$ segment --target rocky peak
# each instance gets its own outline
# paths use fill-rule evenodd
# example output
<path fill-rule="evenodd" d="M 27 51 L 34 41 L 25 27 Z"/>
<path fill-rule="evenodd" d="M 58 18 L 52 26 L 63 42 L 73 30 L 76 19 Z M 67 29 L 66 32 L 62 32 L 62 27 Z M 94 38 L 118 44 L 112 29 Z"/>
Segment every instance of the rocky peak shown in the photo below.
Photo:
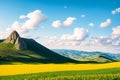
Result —
<path fill-rule="evenodd" d="M 16 39 L 19 37 L 20 37 L 18 33 L 15 31 L 13 31 L 7 38 L 5 41 L 5 42 L 15 44 Z"/>
<path fill-rule="evenodd" d="M 10 43 L 14 44 L 16 49 L 20 50 L 24 50 L 28 48 L 27 47 L 25 43 L 22 38 L 20 38 L 19 34 L 15 31 L 13 31 L 7 38 L 4 42 L 9 43 Z"/>

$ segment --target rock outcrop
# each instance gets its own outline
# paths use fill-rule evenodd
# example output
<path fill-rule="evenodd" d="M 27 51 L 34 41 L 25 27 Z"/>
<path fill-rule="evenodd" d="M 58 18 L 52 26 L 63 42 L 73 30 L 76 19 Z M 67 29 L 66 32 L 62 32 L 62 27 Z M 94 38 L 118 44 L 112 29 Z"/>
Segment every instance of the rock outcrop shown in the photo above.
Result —
<path fill-rule="evenodd" d="M 21 50 L 23 50 L 27 49 L 25 42 L 19 37 L 18 37 L 15 43 L 15 45 L 16 49 Z"/>
<path fill-rule="evenodd" d="M 26 44 L 19 35 L 16 31 L 13 31 L 4 42 L 6 43 L 10 43 L 14 44 L 15 48 L 18 50 L 26 50 L 27 48 Z"/>
<path fill-rule="evenodd" d="M 18 33 L 15 31 L 13 31 L 7 38 L 5 41 L 6 43 L 10 43 L 15 44 L 16 41 L 18 37 L 20 37 Z"/>

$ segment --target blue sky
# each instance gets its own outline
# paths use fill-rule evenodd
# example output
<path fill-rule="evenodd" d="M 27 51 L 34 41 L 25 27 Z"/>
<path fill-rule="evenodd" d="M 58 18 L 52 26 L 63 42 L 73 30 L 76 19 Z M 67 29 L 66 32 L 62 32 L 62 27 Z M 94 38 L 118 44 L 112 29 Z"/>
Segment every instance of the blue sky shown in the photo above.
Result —
<path fill-rule="evenodd" d="M 0 38 L 4 38 L 13 30 L 17 30 L 23 37 L 34 38 L 35 40 L 49 48 L 59 48 L 74 49 L 88 51 L 99 51 L 106 52 L 119 53 L 120 51 L 120 32 L 119 34 L 120 28 L 120 19 L 120 0 L 0 0 L 0 33 Z M 38 17 L 34 16 L 38 14 L 39 15 Z M 29 17 L 28 14 L 32 14 Z M 20 16 L 24 17 L 20 19 Z M 31 24 L 31 27 L 27 26 Z M 4 34 L 4 36 L 2 35 L 1 34 Z M 17 22 L 16 24 L 14 23 Z M 18 24 L 20 25 L 15 25 Z"/>

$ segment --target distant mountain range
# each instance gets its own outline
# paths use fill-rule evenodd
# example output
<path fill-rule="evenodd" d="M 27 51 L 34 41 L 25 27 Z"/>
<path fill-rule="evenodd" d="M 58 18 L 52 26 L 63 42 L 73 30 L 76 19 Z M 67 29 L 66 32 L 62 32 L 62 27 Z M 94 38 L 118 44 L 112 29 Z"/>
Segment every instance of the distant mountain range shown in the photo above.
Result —
<path fill-rule="evenodd" d="M 90 52 L 80 51 L 74 50 L 60 49 L 53 49 L 53 51 L 61 55 L 75 60 L 82 61 L 90 61 L 103 62 L 109 62 L 120 61 L 120 54 L 105 53 L 103 52 Z"/>
<path fill-rule="evenodd" d="M 7 63 L 11 64 L 16 62 L 25 63 L 74 63 L 78 62 L 78 61 L 68 58 L 54 52 L 38 43 L 35 40 L 31 39 L 21 38 L 17 32 L 15 31 L 14 31 L 7 37 L 8 38 L 4 40 L 0 40 L 0 64 L 9 64 Z"/>
<path fill-rule="evenodd" d="M 0 40 L 0 64 L 8 64 L 19 63 L 17 62 L 22 63 L 33 63 L 31 64 L 36 63 L 58 63 L 56 64 L 61 63 L 98 63 L 111 62 L 120 61 L 120 54 L 114 54 L 99 52 L 88 52 L 73 50 L 57 49 L 55 49 L 51 50 L 38 43 L 34 40 L 33 39 L 21 38 L 17 32 L 15 31 L 14 31 L 6 38 L 8 39 Z"/>

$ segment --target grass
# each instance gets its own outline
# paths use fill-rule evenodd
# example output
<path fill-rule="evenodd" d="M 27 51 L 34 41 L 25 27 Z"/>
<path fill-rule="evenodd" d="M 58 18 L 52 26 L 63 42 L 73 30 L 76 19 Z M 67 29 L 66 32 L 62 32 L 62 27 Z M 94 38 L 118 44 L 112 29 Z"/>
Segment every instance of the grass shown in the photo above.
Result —
<path fill-rule="evenodd" d="M 24 39 L 22 38 L 25 42 L 27 46 L 27 50 L 20 51 L 22 50 L 16 50 L 13 44 L 10 43 L 6 43 L 2 42 L 0 44 L 0 64 L 9 64 L 7 63 L 12 64 L 14 62 L 20 62 L 28 64 L 29 63 L 57 63 L 55 64 L 64 63 L 70 62 L 74 63 L 79 61 L 76 61 L 69 58 L 67 58 L 56 53 L 41 45 L 35 41 L 31 39 Z"/>
<path fill-rule="evenodd" d="M 0 80 L 120 80 L 120 68 L 112 68 L 110 69 L 106 69 L 92 70 L 88 70 L 72 71 L 67 71 L 51 72 L 37 73 L 31 74 L 24 74 L 20 75 L 8 76 L 2 76 L 1 75 Z"/>
<path fill-rule="evenodd" d="M 31 39 L 28 39 L 22 38 L 27 45 L 27 50 L 22 50 L 24 51 L 18 50 L 16 50 L 13 44 L 1 42 L 0 45 L 0 64 L 12 64 L 14 62 L 19 62 L 27 64 L 29 64 L 33 63 L 31 64 L 35 63 L 33 64 L 38 63 L 46 63 L 44 64 L 51 63 L 59 64 L 64 63 L 77 63 L 75 64 L 82 63 L 80 64 L 85 63 L 100 63 L 96 61 L 78 61 L 65 57 L 54 52 L 43 46 L 35 41 Z M 104 60 L 110 60 L 108 59 L 104 58 L 106 59 Z M 102 59 L 103 61 L 103 58 Z"/>
<path fill-rule="evenodd" d="M 24 51 L 16 50 L 13 44 L 9 43 L 0 43 L 0 64 L 11 64 L 13 62 L 30 62 L 30 61 L 34 62 L 37 58 L 31 56 L 37 56 L 37 54 L 33 54 L 33 52 L 28 50 Z M 40 59 L 40 56 L 39 57 Z"/>

